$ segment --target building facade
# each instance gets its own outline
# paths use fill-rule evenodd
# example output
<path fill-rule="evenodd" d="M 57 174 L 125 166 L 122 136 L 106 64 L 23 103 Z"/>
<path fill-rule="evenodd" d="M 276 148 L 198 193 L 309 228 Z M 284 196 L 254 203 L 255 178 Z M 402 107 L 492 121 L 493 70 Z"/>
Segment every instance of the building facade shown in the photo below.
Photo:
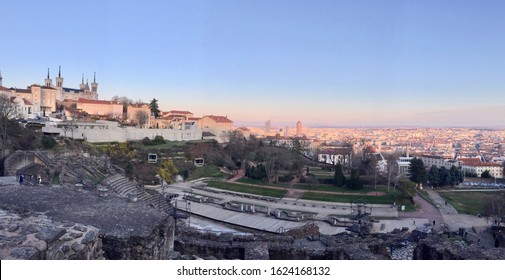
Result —
<path fill-rule="evenodd" d="M 20 89 L 12 87 L 8 89 L 8 93 L 10 96 L 15 98 L 19 97 L 22 99 L 15 99 L 26 101 L 31 104 L 31 108 L 32 114 L 25 117 L 44 116 L 57 111 L 57 101 L 61 102 L 66 99 L 71 100 L 77 100 L 81 98 L 94 100 L 98 99 L 98 83 L 96 83 L 96 75 L 94 76 L 94 80 L 90 87 L 88 82 L 84 83 L 84 75 L 79 89 L 76 89 L 63 87 L 63 83 L 64 79 L 61 75 L 61 66 L 58 75 L 55 79 L 57 84 L 53 84 L 53 81 L 50 77 L 49 69 L 43 86 L 37 84 L 33 84 L 25 89 Z M 2 91 L 7 91 L 5 87 L 2 87 Z M 26 107 L 26 103 L 24 104 L 17 104 Z"/>
<path fill-rule="evenodd" d="M 225 116 L 206 115 L 196 121 L 198 125 L 202 131 L 210 132 L 215 135 L 216 135 L 218 142 L 222 142 L 226 141 L 226 133 L 233 130 L 233 122 Z"/>
<path fill-rule="evenodd" d="M 113 101 L 93 100 L 89 99 L 79 98 L 77 101 L 77 110 L 79 111 L 88 113 L 90 115 L 106 116 L 114 118 L 122 117 L 123 113 L 123 104 L 119 104 L 117 101 Z"/>

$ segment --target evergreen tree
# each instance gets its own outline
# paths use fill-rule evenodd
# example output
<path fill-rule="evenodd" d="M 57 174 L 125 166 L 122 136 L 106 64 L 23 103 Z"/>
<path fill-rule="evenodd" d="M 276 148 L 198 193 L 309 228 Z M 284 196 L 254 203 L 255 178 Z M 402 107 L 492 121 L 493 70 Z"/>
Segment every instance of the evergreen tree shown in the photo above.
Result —
<path fill-rule="evenodd" d="M 428 177 L 427 174 L 424 164 L 422 160 L 416 157 L 415 157 L 411 160 L 410 165 L 410 174 L 411 172 L 410 179 L 411 181 L 416 183 L 417 184 L 423 183 L 423 184 L 427 182 Z"/>
<path fill-rule="evenodd" d="M 414 183 L 408 180 L 404 179 L 400 179 L 398 183 L 398 190 L 400 197 L 404 199 L 408 199 L 412 202 L 415 195 L 415 189 L 416 187 Z"/>
<path fill-rule="evenodd" d="M 433 187 L 439 187 L 440 185 L 440 179 L 439 170 L 436 165 L 432 165 L 428 174 L 428 179 L 430 183 Z"/>
<path fill-rule="evenodd" d="M 449 172 L 451 176 L 450 185 L 453 186 L 457 185 L 460 183 L 460 179 L 461 175 L 460 176 L 460 171 L 457 167 L 453 165 L 450 169 Z"/>
<path fill-rule="evenodd" d="M 158 104 L 158 100 L 154 98 L 153 98 L 150 103 L 149 106 L 152 114 L 154 114 L 155 118 L 158 118 L 160 116 L 160 112 Z"/>
<path fill-rule="evenodd" d="M 346 181 L 346 179 L 343 173 L 342 165 L 339 163 L 338 163 L 335 170 L 334 177 L 335 185 L 338 187 L 342 187 L 345 185 Z"/>
<path fill-rule="evenodd" d="M 451 180 L 451 175 L 448 169 L 443 166 L 439 168 L 439 172 L 440 184 L 438 185 L 443 186 L 450 185 L 452 178 Z"/>
<path fill-rule="evenodd" d="M 491 175 L 489 170 L 486 170 L 481 173 L 481 178 L 493 178 Z"/>
<path fill-rule="evenodd" d="M 363 187 L 363 182 L 359 177 L 359 170 L 357 169 L 352 169 L 351 171 L 351 175 L 348 183 L 347 186 L 352 189 L 362 189 Z"/>

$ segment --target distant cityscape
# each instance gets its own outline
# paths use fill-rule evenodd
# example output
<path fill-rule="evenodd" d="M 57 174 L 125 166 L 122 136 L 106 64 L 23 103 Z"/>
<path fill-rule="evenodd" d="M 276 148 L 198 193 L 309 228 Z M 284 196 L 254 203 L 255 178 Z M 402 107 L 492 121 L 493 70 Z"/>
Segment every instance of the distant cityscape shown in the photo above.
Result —
<path fill-rule="evenodd" d="M 473 128 L 315 128 L 305 127 L 301 120 L 291 125 L 277 126 L 270 120 L 266 120 L 263 127 L 235 127 L 233 121 L 226 116 L 225 112 L 221 115 L 205 115 L 197 118 L 188 110 L 160 110 L 155 115 L 152 109 L 152 104 L 132 101 L 125 97 L 116 97 L 110 100 L 98 100 L 98 85 L 95 72 L 91 86 L 83 74 L 79 88 L 65 88 L 60 66 L 53 85 L 49 68 L 43 86 L 34 83 L 25 89 L 3 87 L 3 78 L 0 72 L 0 94 L 7 95 L 16 103 L 19 117 L 37 122 L 44 118 L 43 132 L 50 135 L 66 135 L 76 139 L 85 139 L 91 142 L 120 141 L 140 140 L 146 137 L 153 139 L 159 134 L 168 140 L 179 141 L 206 139 L 213 139 L 221 143 L 226 142 L 226 134 L 237 129 L 247 137 L 253 135 L 279 146 L 293 147 L 296 141 L 302 142 L 305 155 L 321 162 L 346 164 L 346 155 L 370 148 L 379 155 L 383 165 L 387 164 L 384 155 L 393 154 L 410 158 L 414 156 L 439 160 L 437 167 L 454 165 L 478 176 L 487 169 L 495 178 L 502 178 L 505 159 L 505 129 Z M 71 132 L 67 129 L 70 121 L 73 128 Z M 105 128 L 108 133 L 102 133 Z"/>

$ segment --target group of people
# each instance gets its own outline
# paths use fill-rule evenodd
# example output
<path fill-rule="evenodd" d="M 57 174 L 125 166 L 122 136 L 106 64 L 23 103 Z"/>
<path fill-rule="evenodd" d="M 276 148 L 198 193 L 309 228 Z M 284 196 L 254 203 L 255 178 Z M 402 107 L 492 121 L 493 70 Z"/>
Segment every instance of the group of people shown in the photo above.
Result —
<path fill-rule="evenodd" d="M 42 179 L 40 175 L 39 176 L 35 176 L 32 174 L 21 174 L 19 177 L 19 181 L 20 185 L 27 184 L 40 184 L 42 183 Z"/>

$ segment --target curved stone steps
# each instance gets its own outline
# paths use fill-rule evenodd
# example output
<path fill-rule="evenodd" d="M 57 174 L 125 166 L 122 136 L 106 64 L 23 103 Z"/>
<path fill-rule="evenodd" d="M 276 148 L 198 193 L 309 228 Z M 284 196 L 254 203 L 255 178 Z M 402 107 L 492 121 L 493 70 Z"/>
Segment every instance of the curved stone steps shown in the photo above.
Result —
<path fill-rule="evenodd" d="M 106 178 L 102 181 L 102 184 L 108 185 L 111 189 L 113 191 L 122 197 L 127 197 L 129 193 L 138 193 L 138 200 L 145 201 L 153 207 L 161 210 L 165 212 L 170 214 L 173 209 L 172 205 L 160 194 L 154 195 L 149 194 L 134 182 L 130 181 L 125 177 L 121 175 L 117 174 Z"/>

